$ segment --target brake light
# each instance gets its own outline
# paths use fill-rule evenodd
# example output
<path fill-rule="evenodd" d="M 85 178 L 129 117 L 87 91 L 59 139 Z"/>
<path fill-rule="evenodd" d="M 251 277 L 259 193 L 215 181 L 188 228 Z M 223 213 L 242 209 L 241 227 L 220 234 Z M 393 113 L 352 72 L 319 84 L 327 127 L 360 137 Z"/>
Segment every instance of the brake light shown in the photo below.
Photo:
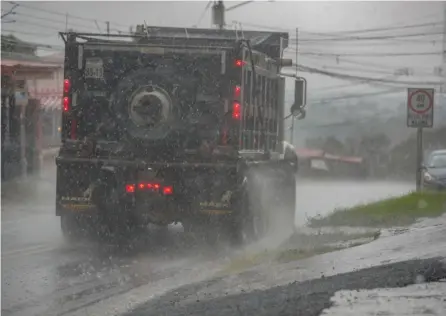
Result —
<path fill-rule="evenodd" d="M 163 194 L 166 195 L 172 195 L 173 193 L 173 187 L 171 186 L 165 186 L 163 189 Z"/>
<path fill-rule="evenodd" d="M 65 79 L 63 85 L 63 89 L 64 93 L 68 93 L 70 92 L 71 84 L 70 80 L 69 79 Z"/>
<path fill-rule="evenodd" d="M 135 191 L 135 185 L 133 184 L 127 184 L 125 188 L 126 192 L 129 193 L 134 193 Z"/>
<path fill-rule="evenodd" d="M 63 100 L 63 110 L 64 112 L 68 112 L 69 110 L 69 101 L 70 103 L 69 97 L 64 97 Z"/>
<path fill-rule="evenodd" d="M 144 183 L 140 183 L 139 185 L 138 183 L 138 188 L 142 190 L 143 189 L 144 189 L 146 185 Z"/>
<path fill-rule="evenodd" d="M 234 91 L 234 97 L 237 98 L 240 96 L 241 92 L 241 87 L 239 86 L 235 86 Z"/>
<path fill-rule="evenodd" d="M 240 119 L 241 117 L 241 107 L 239 102 L 234 102 L 233 105 L 232 113 L 232 117 L 235 119 Z"/>
<path fill-rule="evenodd" d="M 242 60 L 238 59 L 236 60 L 235 61 L 235 66 L 237 67 L 241 67 L 246 63 Z"/>

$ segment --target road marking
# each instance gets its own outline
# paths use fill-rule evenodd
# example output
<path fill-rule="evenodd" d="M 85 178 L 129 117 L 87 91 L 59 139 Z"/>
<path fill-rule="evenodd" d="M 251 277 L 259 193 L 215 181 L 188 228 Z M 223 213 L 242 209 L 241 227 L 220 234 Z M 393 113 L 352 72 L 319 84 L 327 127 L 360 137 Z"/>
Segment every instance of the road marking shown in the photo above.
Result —
<path fill-rule="evenodd" d="M 41 245 L 43 246 L 34 246 L 18 249 L 7 251 L 2 251 L 1 257 L 4 258 L 8 258 L 12 256 L 35 254 L 52 251 L 58 249 L 57 247 L 51 247 L 45 246 Z"/>

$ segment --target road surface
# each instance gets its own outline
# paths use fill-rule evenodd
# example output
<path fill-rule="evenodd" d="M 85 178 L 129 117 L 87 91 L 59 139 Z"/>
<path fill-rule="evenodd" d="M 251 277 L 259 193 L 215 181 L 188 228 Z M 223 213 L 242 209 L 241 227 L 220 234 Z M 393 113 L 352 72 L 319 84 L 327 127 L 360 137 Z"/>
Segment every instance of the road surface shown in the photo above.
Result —
<path fill-rule="evenodd" d="M 132 301 L 134 305 L 144 302 L 152 295 L 205 279 L 214 275 L 226 265 L 234 251 L 222 246 L 217 250 L 205 246 L 195 247 L 185 239 L 180 227 L 172 227 L 167 234 L 154 230 L 148 234 L 130 242 L 131 247 L 117 243 L 107 244 L 81 239 L 77 244 L 67 244 L 63 241 L 59 227 L 59 220 L 54 216 L 55 168 L 51 166 L 46 168 L 40 177 L 32 177 L 24 181 L 2 185 L 2 315 L 85 315 L 87 309 L 92 308 L 110 312 L 106 307 L 118 303 L 125 310 Z M 411 184 L 368 182 L 349 183 L 299 182 L 298 189 L 297 224 L 302 225 L 307 217 L 325 214 L 338 207 L 344 207 L 380 198 L 404 193 L 413 188 Z M 124 296 L 131 294 L 131 298 Z"/>

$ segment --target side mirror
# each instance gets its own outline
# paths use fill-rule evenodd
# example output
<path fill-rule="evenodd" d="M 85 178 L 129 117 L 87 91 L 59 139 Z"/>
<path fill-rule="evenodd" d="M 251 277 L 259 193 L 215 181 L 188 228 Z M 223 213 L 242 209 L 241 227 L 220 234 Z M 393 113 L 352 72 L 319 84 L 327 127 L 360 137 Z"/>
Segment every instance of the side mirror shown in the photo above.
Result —
<path fill-rule="evenodd" d="M 303 78 L 296 78 L 295 82 L 294 93 L 294 102 L 290 110 L 292 115 L 296 117 L 299 117 L 304 118 L 305 116 L 305 112 L 304 108 L 306 104 L 306 99 L 307 83 L 305 79 Z"/>

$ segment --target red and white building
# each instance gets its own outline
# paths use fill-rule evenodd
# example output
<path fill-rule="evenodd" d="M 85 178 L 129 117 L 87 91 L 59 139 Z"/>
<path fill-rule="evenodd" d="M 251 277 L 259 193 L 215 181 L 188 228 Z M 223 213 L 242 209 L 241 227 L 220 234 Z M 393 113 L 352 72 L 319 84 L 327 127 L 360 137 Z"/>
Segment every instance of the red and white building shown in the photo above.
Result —
<path fill-rule="evenodd" d="M 64 70 L 63 66 L 64 60 L 64 53 L 62 52 L 41 58 L 42 62 L 56 66 L 58 67 L 53 68 L 51 75 L 40 78 L 32 78 L 26 79 L 29 95 L 30 98 L 39 100 L 40 106 L 40 110 L 42 126 L 42 147 L 50 147 L 58 145 L 60 142 L 60 133 L 62 109 L 62 102 Z"/>

